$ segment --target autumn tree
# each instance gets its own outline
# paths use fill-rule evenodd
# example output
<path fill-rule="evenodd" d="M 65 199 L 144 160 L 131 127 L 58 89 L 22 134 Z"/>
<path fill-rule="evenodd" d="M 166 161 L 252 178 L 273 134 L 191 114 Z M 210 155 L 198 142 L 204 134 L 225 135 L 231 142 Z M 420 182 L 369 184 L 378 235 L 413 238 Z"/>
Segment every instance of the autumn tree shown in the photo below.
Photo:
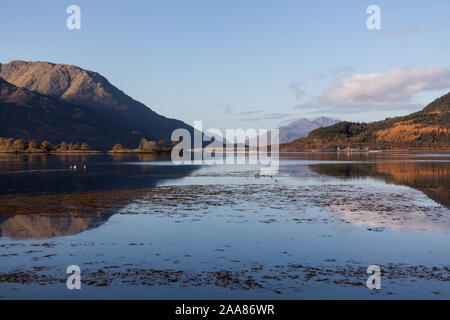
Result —
<path fill-rule="evenodd" d="M 21 139 L 18 139 L 14 141 L 13 146 L 14 150 L 18 151 L 22 151 L 26 150 L 26 149 L 28 145 L 25 141 Z"/>
<path fill-rule="evenodd" d="M 122 149 L 123 148 L 121 144 L 119 143 L 115 144 L 112 149 L 112 150 L 116 151 Z"/>
<path fill-rule="evenodd" d="M 147 150 L 150 148 L 149 142 L 144 138 L 141 138 L 139 145 L 139 149 L 146 151 Z"/>
<path fill-rule="evenodd" d="M 68 146 L 66 141 L 62 141 L 59 146 L 59 149 L 62 151 L 66 151 L 68 150 Z"/>
<path fill-rule="evenodd" d="M 83 142 L 81 146 L 81 150 L 85 150 L 83 151 L 89 150 L 89 147 L 87 143 L 85 142 Z"/>
<path fill-rule="evenodd" d="M 12 150 L 13 148 L 14 139 L 10 138 L 0 138 L 0 148 L 4 150 Z"/>
<path fill-rule="evenodd" d="M 159 148 L 156 143 L 155 141 L 148 141 L 144 138 L 143 137 L 140 141 L 139 149 L 146 152 L 153 152 L 157 150 L 159 150 Z"/>
<path fill-rule="evenodd" d="M 39 148 L 39 144 L 34 140 L 30 140 L 28 144 L 28 149 L 32 150 L 33 149 L 37 149 Z"/>
<path fill-rule="evenodd" d="M 9 149 L 13 148 L 14 139 L 12 138 L 7 138 L 5 142 L 5 148 Z"/>
<path fill-rule="evenodd" d="M 54 150 L 54 146 L 48 141 L 43 141 L 41 144 L 41 149 L 44 151 L 49 152 L 53 150 Z"/>

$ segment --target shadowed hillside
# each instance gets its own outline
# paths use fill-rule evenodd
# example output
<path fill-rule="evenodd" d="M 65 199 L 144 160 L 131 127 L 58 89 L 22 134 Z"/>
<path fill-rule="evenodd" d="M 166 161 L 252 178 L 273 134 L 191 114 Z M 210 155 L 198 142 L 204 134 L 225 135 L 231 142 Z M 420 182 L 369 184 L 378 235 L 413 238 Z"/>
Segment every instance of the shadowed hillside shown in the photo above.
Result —
<path fill-rule="evenodd" d="M 93 148 L 102 149 L 119 141 L 130 144 L 135 141 L 129 133 L 131 128 L 123 125 L 113 118 L 100 115 L 91 108 L 72 104 L 72 103 L 31 91 L 25 88 L 20 88 L 13 85 L 0 78 L 0 137 L 11 137 L 29 140 L 33 139 L 39 141 L 48 140 L 54 144 L 64 141 L 86 141 Z"/>
<path fill-rule="evenodd" d="M 39 99 L 38 109 L 46 108 L 45 102 L 51 102 L 53 108 L 48 108 L 47 112 L 63 113 L 72 115 L 72 119 L 80 119 L 79 123 L 60 128 L 62 135 L 69 134 L 72 127 L 77 125 L 81 132 L 86 126 L 88 134 L 98 134 L 106 139 L 101 149 L 109 149 L 116 143 L 120 143 L 126 147 L 136 147 L 142 137 L 151 140 L 169 139 L 172 131 L 178 128 L 185 128 L 192 132 L 192 127 L 181 121 L 164 117 L 156 113 L 141 103 L 133 99 L 114 86 L 105 78 L 98 73 L 86 70 L 70 65 L 39 62 L 12 61 L 6 64 L 0 64 L 0 77 L 17 87 L 25 88 L 37 93 L 54 98 L 53 100 L 35 96 L 28 98 L 24 92 L 16 95 L 14 103 L 6 108 L 3 104 L 1 110 L 2 118 L 16 117 L 20 116 L 24 118 L 20 130 L 13 133 L 17 135 L 1 133 L 4 137 L 23 138 L 31 135 L 31 131 L 25 128 L 35 120 L 45 125 L 50 118 L 64 124 L 68 118 L 58 119 L 59 114 L 50 114 L 43 118 L 43 114 L 35 112 L 33 108 L 23 109 L 18 113 L 14 112 L 14 105 L 35 105 L 29 99 Z M 95 125 L 100 125 L 99 121 L 104 122 L 104 126 L 120 132 L 119 139 L 110 139 L 107 134 L 103 134 L 104 128 L 99 128 L 98 132 L 89 132 L 93 123 L 87 123 L 89 111 L 95 113 L 94 119 Z M 82 106 L 80 115 L 73 111 L 73 105 Z M 51 139 L 51 132 L 43 139 Z M 3 102 L 7 102 L 9 97 L 3 97 Z M 85 139 L 77 138 L 76 141 L 85 141 Z M 47 128 L 54 127 L 51 123 Z M 90 145 L 97 146 L 91 141 Z M 58 105 L 57 101 L 62 101 Z"/>

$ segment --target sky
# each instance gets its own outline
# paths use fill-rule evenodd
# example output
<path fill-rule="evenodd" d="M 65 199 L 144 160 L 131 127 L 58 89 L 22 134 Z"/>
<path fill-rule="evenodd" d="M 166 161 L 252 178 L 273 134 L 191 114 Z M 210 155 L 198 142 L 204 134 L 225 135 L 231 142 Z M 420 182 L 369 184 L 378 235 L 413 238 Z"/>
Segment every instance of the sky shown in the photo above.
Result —
<path fill-rule="evenodd" d="M 275 128 L 300 118 L 330 117 L 341 120 L 370 122 L 417 111 L 436 98 L 450 91 L 450 0 L 421 1 L 411 0 L 344 0 L 340 1 L 308 0 L 157 0 L 151 1 L 53 0 L 39 1 L 1 0 L 0 5 L 0 64 L 14 60 L 41 61 L 70 64 L 98 72 L 127 94 L 164 116 L 180 119 L 192 125 L 195 120 L 202 120 L 204 128 Z M 71 31 L 66 27 L 67 7 L 74 4 L 81 8 L 81 29 Z M 365 21 L 371 16 L 366 11 L 371 4 L 380 7 L 380 29 L 369 30 Z"/>

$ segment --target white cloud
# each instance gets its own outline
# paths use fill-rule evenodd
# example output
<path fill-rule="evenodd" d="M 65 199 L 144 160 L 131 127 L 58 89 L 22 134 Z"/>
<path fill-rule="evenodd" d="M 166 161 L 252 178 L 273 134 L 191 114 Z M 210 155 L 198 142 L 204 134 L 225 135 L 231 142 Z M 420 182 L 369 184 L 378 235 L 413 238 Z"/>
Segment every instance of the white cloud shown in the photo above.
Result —
<path fill-rule="evenodd" d="M 416 69 L 393 69 L 387 72 L 381 73 L 357 74 L 336 82 L 326 90 L 320 99 L 321 103 L 330 105 L 343 104 L 367 104 L 390 103 L 402 103 L 409 102 L 414 95 L 419 92 L 429 90 L 437 90 L 450 88 L 450 69 L 435 67 L 434 68 Z"/>

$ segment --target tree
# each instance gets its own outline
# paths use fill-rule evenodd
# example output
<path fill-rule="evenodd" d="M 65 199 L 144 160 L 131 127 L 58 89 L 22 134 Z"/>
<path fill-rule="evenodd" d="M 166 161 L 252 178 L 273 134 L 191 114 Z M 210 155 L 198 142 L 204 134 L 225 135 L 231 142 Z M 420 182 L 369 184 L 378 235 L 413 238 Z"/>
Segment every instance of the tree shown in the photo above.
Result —
<path fill-rule="evenodd" d="M 13 146 L 14 140 L 13 138 L 9 138 L 8 139 L 7 138 L 5 142 L 5 146 L 7 149 L 11 149 Z"/>
<path fill-rule="evenodd" d="M 140 141 L 139 149 L 146 152 L 153 152 L 157 150 L 159 150 L 159 148 L 156 143 L 155 141 L 148 141 L 144 138 L 143 137 Z"/>
<path fill-rule="evenodd" d="M 39 148 L 39 144 L 34 140 L 30 140 L 28 144 L 28 147 L 31 151 L 31 149 L 35 149 Z"/>
<path fill-rule="evenodd" d="M 54 146 L 48 141 L 43 141 L 41 144 L 41 149 L 44 151 L 49 152 L 53 150 L 54 150 Z"/>
<path fill-rule="evenodd" d="M 139 145 L 139 149 L 143 150 L 147 150 L 149 147 L 149 143 L 145 138 L 141 138 Z"/>
<path fill-rule="evenodd" d="M 83 151 L 89 150 L 89 147 L 87 143 L 85 142 L 83 142 L 81 146 L 81 150 L 85 150 Z"/>
<path fill-rule="evenodd" d="M 26 149 L 28 145 L 25 141 L 21 139 L 18 139 L 14 141 L 13 146 L 14 150 L 18 151 L 22 151 L 26 150 Z"/>
<path fill-rule="evenodd" d="M 118 143 L 114 145 L 112 149 L 113 150 L 115 151 L 120 150 L 123 148 L 121 144 L 119 143 Z"/>
<path fill-rule="evenodd" d="M 62 151 L 66 151 L 68 150 L 68 146 L 66 142 L 67 141 L 62 141 L 59 146 L 59 149 Z"/>

